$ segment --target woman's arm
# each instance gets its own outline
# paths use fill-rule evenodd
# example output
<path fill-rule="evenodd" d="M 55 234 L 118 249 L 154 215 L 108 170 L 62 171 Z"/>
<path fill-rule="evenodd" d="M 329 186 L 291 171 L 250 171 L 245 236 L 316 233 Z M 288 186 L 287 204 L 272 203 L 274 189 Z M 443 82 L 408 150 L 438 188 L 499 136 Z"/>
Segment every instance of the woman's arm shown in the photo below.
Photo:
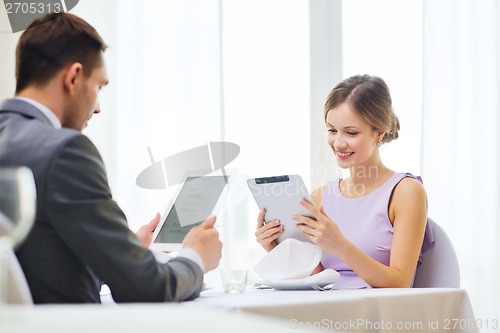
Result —
<path fill-rule="evenodd" d="M 322 207 L 317 208 L 304 200 L 303 205 L 315 216 L 316 220 L 303 216 L 296 216 L 297 220 L 305 224 L 297 226 L 316 244 L 320 246 L 327 252 L 337 256 L 344 261 L 364 280 L 372 287 L 410 287 L 413 279 L 418 258 L 420 253 L 423 240 L 426 222 L 426 196 L 424 188 L 417 180 L 410 178 L 405 178 L 395 188 L 389 208 L 389 217 L 394 226 L 394 230 L 390 260 L 390 265 L 386 266 L 372 258 L 355 246 L 343 236 L 335 223 L 326 216 Z"/>
<path fill-rule="evenodd" d="M 311 193 L 311 198 L 315 207 L 320 207 L 321 205 L 322 200 L 323 192 L 325 186 L 321 186 L 321 187 L 314 189 Z M 310 275 L 313 275 L 318 273 L 324 270 L 324 268 L 321 262 L 320 262 L 313 271 Z"/>

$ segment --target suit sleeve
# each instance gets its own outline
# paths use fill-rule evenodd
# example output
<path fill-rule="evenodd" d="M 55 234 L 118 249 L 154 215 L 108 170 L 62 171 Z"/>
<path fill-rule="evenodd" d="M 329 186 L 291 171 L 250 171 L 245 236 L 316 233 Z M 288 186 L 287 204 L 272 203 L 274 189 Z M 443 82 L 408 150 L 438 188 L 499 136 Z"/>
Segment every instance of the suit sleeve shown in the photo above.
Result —
<path fill-rule="evenodd" d="M 158 263 L 151 252 L 142 246 L 134 233 L 129 230 L 124 214 L 112 198 L 103 163 L 98 151 L 89 139 L 83 135 L 78 135 L 65 142 L 56 155 L 49 172 L 47 207 L 48 217 L 56 231 L 78 258 L 109 286 L 116 302 L 152 302 L 189 300 L 198 297 L 202 287 L 203 274 L 198 265 L 186 258 L 176 258 L 164 264 Z"/>

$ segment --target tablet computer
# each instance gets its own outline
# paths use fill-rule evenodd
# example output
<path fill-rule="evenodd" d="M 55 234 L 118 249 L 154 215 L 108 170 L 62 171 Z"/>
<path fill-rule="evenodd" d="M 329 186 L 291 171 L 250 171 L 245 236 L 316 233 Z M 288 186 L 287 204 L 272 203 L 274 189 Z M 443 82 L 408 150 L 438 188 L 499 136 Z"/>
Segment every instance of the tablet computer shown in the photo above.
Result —
<path fill-rule="evenodd" d="M 194 227 L 199 225 L 211 215 L 216 214 L 227 195 L 229 184 L 229 174 L 222 174 L 201 176 L 191 173 L 185 176 L 182 183 L 178 187 L 161 218 L 160 222 L 153 234 L 152 241 L 150 248 L 156 250 L 171 252 L 177 251 L 181 249 L 183 240 L 187 233 Z"/>
<path fill-rule="evenodd" d="M 298 222 L 292 219 L 292 215 L 300 215 L 311 216 L 310 212 L 300 204 L 300 199 L 305 199 L 312 203 L 309 193 L 300 175 L 294 174 L 250 179 L 246 182 L 260 210 L 266 209 L 265 221 L 270 221 L 275 219 L 279 219 L 284 227 L 284 233 L 277 238 L 278 244 L 288 238 L 293 238 L 312 243 L 296 226 Z"/>

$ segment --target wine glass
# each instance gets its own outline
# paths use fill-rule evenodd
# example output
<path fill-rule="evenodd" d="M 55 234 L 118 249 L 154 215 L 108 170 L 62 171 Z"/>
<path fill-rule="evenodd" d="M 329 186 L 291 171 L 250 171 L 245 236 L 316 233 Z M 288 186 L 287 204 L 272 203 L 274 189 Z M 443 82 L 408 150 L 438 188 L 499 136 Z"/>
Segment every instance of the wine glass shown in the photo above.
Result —
<path fill-rule="evenodd" d="M 7 300 L 6 294 L 9 258 L 12 254 L 12 252 L 25 238 L 29 232 L 33 224 L 35 218 L 36 204 L 36 190 L 33 175 L 30 169 L 26 167 L 0 167 L 0 305 L 5 304 Z"/>

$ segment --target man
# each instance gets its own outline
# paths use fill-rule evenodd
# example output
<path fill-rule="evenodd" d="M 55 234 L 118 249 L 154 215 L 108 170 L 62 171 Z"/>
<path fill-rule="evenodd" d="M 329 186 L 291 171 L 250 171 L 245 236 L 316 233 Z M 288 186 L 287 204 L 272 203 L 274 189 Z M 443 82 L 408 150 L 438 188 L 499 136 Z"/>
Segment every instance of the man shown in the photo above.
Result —
<path fill-rule="evenodd" d="M 103 56 L 106 45 L 93 27 L 79 17 L 69 14 L 49 14 L 29 27 L 21 36 L 16 51 L 16 97 L 0 103 L 0 166 L 28 166 L 33 172 L 37 189 L 37 211 L 35 224 L 27 239 L 16 252 L 27 279 L 35 303 L 70 303 L 99 302 L 100 280 L 110 286 L 115 302 L 147 302 L 180 301 L 196 298 L 202 289 L 203 273 L 215 268 L 220 260 L 222 245 L 214 228 L 215 217 L 211 217 L 195 228 L 185 237 L 182 249 L 177 257 L 164 264 L 158 263 L 146 247 L 159 220 L 158 216 L 138 231 L 137 236 L 129 230 L 125 216 L 111 196 L 102 159 L 95 147 L 81 132 L 93 114 L 101 112 L 97 102 L 99 90 L 108 83 Z"/>

